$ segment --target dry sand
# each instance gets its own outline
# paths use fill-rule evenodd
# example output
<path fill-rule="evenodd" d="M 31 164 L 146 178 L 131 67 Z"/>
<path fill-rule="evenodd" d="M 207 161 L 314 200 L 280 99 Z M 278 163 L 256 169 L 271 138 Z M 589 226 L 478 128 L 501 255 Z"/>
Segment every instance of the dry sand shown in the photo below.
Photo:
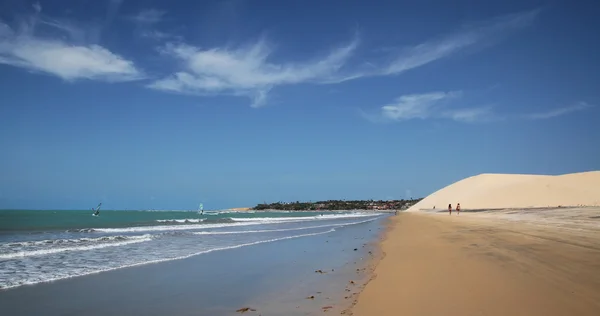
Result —
<path fill-rule="evenodd" d="M 532 208 L 537 207 L 580 206 L 600 206 L 600 171 L 586 172 L 555 176 L 533 175 L 489 174 L 483 174 L 467 178 L 440 189 L 413 206 L 408 211 L 418 211 L 435 207 L 439 210 L 447 209 L 449 203 L 454 207 L 459 202 L 463 210 L 472 209 Z"/>
<path fill-rule="evenodd" d="M 560 176 L 500 175 L 482 175 L 465 179 L 436 192 L 413 207 L 411 211 L 392 217 L 389 231 L 381 246 L 385 256 L 377 265 L 373 279 L 360 294 L 352 312 L 356 316 L 415 315 L 600 315 L 600 207 L 526 209 L 551 205 L 598 205 L 600 198 L 600 171 Z M 441 205 L 460 202 L 464 209 L 511 208 L 503 210 L 453 213 L 450 217 Z M 429 209 L 434 205 L 440 205 L 436 211 L 418 211 Z"/>
<path fill-rule="evenodd" d="M 239 208 L 233 208 L 227 209 L 230 211 L 248 211 L 252 209 L 249 207 L 241 207 Z"/>
<path fill-rule="evenodd" d="M 404 213 L 392 218 L 393 226 L 381 248 L 386 254 L 375 270 L 376 277 L 365 287 L 352 311 L 356 316 L 415 315 L 600 315 L 600 209 L 587 209 L 573 210 L 572 209 L 547 210 L 545 217 L 517 220 L 515 214 L 503 214 L 507 217 L 476 213 L 456 215 Z M 577 212 L 581 218 L 573 218 L 569 223 L 569 228 L 559 227 L 554 224 L 569 211 Z"/>

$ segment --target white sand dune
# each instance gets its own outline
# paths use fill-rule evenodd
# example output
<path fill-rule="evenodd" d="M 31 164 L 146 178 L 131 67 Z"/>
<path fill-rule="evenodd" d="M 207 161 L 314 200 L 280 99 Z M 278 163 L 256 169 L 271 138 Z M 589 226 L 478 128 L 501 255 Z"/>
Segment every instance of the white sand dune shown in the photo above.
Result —
<path fill-rule="evenodd" d="M 457 203 L 461 203 L 461 208 L 466 210 L 471 209 L 529 208 L 534 207 L 581 206 L 600 206 L 600 171 L 593 171 L 555 176 L 541 175 L 501 174 L 482 174 L 464 179 L 438 190 L 407 210 L 411 211 L 430 210 L 435 206 L 437 210 L 446 210 L 450 203 L 454 209 Z"/>

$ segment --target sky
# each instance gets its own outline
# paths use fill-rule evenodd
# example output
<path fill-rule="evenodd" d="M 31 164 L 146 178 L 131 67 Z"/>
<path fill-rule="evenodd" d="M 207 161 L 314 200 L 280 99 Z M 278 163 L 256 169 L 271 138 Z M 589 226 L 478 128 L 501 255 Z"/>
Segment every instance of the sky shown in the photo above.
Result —
<path fill-rule="evenodd" d="M 340 199 L 399 199 L 425 196 L 456 181 L 482 173 L 562 174 L 600 169 L 600 26 L 598 1 L 539 1 L 527 0 L 493 1 L 262 1 L 258 0 L 190 1 L 76 0 L 53 1 L 1 0 L 0 5 L 0 208 L 41 209 L 89 209 L 101 201 L 106 209 L 196 209 L 201 201 L 207 209 L 252 206 L 262 202 Z"/>

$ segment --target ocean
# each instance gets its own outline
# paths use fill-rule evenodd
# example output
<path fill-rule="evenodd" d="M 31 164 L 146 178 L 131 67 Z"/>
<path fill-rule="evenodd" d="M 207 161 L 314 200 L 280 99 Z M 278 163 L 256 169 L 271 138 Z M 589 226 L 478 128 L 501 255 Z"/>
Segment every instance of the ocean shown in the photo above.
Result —
<path fill-rule="evenodd" d="M 336 232 L 348 227 L 360 227 L 381 219 L 387 215 L 362 212 L 222 212 L 211 214 L 186 211 L 101 211 L 99 216 L 92 216 L 91 211 L 50 211 L 2 210 L 0 214 L 0 299 L 4 292 L 20 287 L 92 275 L 101 275 L 110 271 L 195 257 L 199 260 L 204 255 L 265 244 L 274 244 L 296 239 L 303 239 L 322 235 L 333 236 Z"/>

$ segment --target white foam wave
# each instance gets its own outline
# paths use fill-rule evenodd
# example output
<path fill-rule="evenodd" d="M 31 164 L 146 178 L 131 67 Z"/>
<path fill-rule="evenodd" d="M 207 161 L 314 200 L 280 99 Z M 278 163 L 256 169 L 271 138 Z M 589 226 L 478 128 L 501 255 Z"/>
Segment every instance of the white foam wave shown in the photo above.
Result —
<path fill-rule="evenodd" d="M 258 222 L 254 223 L 227 223 L 205 224 L 174 225 L 143 226 L 134 227 L 116 228 L 94 228 L 94 231 L 99 232 L 116 233 L 139 232 L 162 231 L 185 230 L 189 230 L 211 228 L 216 228 L 238 226 L 254 225 L 259 224 L 264 224 L 264 222 Z"/>
<path fill-rule="evenodd" d="M 234 234 L 257 233 L 265 233 L 276 232 L 289 231 L 302 230 L 322 228 L 329 227 L 335 227 L 352 225 L 364 223 L 369 222 L 376 220 L 377 219 L 368 219 L 370 220 L 358 221 L 360 222 L 347 223 L 333 224 L 313 226 L 292 228 L 279 229 L 263 230 L 256 230 L 238 231 L 234 231 L 212 232 L 210 231 L 194 232 L 191 234 L 202 235 L 223 235 Z"/>
<path fill-rule="evenodd" d="M 65 275 L 39 280 L 29 280 L 21 281 L 17 284 L 0 285 L 0 289 L 7 289 L 25 285 L 56 281 L 62 279 L 70 278 L 79 276 L 99 273 L 114 270 L 131 267 L 157 263 L 184 259 L 199 255 L 217 251 L 240 248 L 248 246 L 279 241 L 304 237 L 320 235 L 330 233 L 336 230 L 332 228 L 332 229 L 322 232 L 283 237 L 235 245 L 208 249 L 187 255 L 176 257 L 159 259 L 125 265 L 117 267 L 104 269 L 98 269 L 87 271 L 83 273 L 71 275 Z"/>
<path fill-rule="evenodd" d="M 70 247 L 54 248 L 34 250 L 13 252 L 13 253 L 0 254 L 0 259 L 11 259 L 34 256 L 38 256 L 47 255 L 64 252 L 71 251 L 83 251 L 99 249 L 110 247 L 115 247 L 148 241 L 152 239 L 150 236 L 146 236 L 146 237 L 118 242 L 101 244 Z"/>
<path fill-rule="evenodd" d="M 206 219 L 158 219 L 160 220 L 156 220 L 156 222 L 168 223 L 171 222 L 176 223 L 174 222 L 181 223 L 197 223 L 202 222 Z"/>
<path fill-rule="evenodd" d="M 114 236 L 105 236 L 94 238 L 88 238 L 66 239 L 55 239 L 41 240 L 29 241 L 15 242 L 0 244 L 0 249 L 4 248 L 21 247 L 41 246 L 60 245 L 67 245 L 83 243 L 106 242 L 124 240 L 131 240 L 144 239 L 150 236 L 150 235 L 131 236 L 118 235 Z"/>
<path fill-rule="evenodd" d="M 235 221 L 241 222 L 252 221 L 267 221 L 271 222 L 288 221 L 296 221 L 319 220 L 341 219 L 352 218 L 369 217 L 382 215 L 381 214 L 371 213 L 350 213 L 352 214 L 326 215 L 321 215 L 301 217 L 272 217 L 240 218 L 232 217 L 231 219 Z"/>
<path fill-rule="evenodd" d="M 321 215 L 306 217 L 273 217 L 251 218 L 230 218 L 238 223 L 229 223 L 201 224 L 173 225 L 141 226 L 136 227 L 114 228 L 92 228 L 96 232 L 117 233 L 140 232 L 162 231 L 183 230 L 209 229 L 214 228 L 267 224 L 302 222 L 312 220 L 343 219 L 380 216 L 380 213 L 349 213 L 351 214 L 328 215 Z"/>

